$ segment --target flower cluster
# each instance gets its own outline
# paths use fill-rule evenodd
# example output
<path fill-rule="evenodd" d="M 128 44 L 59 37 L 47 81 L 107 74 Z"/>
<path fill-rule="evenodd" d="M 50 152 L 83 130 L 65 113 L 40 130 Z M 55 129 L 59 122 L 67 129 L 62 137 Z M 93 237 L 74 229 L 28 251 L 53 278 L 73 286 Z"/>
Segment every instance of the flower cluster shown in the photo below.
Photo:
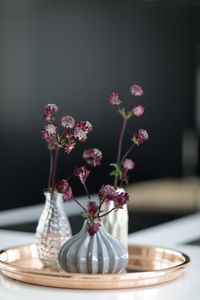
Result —
<path fill-rule="evenodd" d="M 72 199 L 72 190 L 67 180 L 63 179 L 56 183 L 56 172 L 58 160 L 59 152 L 60 148 L 64 148 L 64 151 L 68 154 L 73 150 L 78 141 L 83 142 L 87 141 L 87 136 L 92 130 L 92 125 L 87 121 L 82 121 L 76 122 L 72 116 L 68 115 L 63 116 L 60 120 L 60 128 L 54 123 L 55 121 L 54 113 L 58 113 L 58 106 L 55 104 L 48 104 L 45 108 L 45 113 L 42 118 L 47 121 L 47 125 L 44 126 L 44 130 L 41 133 L 41 137 L 47 142 L 50 153 L 50 167 L 48 185 L 48 190 L 53 193 L 55 188 L 56 188 L 58 192 L 62 193 L 65 201 L 68 201 Z M 84 181 L 85 176 L 90 175 L 84 174 L 82 180 Z"/>
<path fill-rule="evenodd" d="M 72 199 L 73 195 L 72 196 L 72 191 L 71 187 L 68 182 L 67 180 L 63 179 L 59 180 L 56 184 L 56 188 L 58 192 L 63 194 L 63 197 L 64 201 L 68 201 Z"/>
<path fill-rule="evenodd" d="M 120 192 L 114 186 L 110 185 L 103 185 L 100 189 L 98 194 L 99 196 L 99 201 L 98 205 L 95 201 L 92 201 L 89 193 L 85 183 L 90 173 L 90 171 L 83 166 L 79 167 L 76 167 L 74 171 L 75 176 L 78 177 L 84 188 L 86 192 L 88 197 L 88 203 L 86 209 L 79 201 L 74 198 L 75 202 L 80 205 L 83 211 L 81 213 L 84 218 L 88 219 L 87 227 L 86 229 L 89 234 L 91 238 L 98 232 L 101 220 L 101 218 L 105 216 L 114 210 L 122 209 L 124 205 L 128 203 L 129 197 L 128 193 Z M 72 196 L 71 189 L 67 181 L 65 180 L 60 180 L 56 185 L 58 191 L 64 195 L 64 199 L 70 200 Z M 102 210 L 102 206 L 104 203 L 108 205 L 112 202 L 113 204 L 112 208 L 106 214 Z M 131 166 L 127 166 L 128 168 Z"/>
<path fill-rule="evenodd" d="M 128 193 L 120 192 L 118 192 L 116 188 L 110 185 L 103 185 L 99 191 L 99 198 L 101 203 L 105 202 L 107 205 L 112 201 L 115 209 L 122 208 L 123 208 L 124 205 L 128 203 L 129 197 Z"/>
<path fill-rule="evenodd" d="M 58 107 L 54 104 L 48 104 L 45 108 L 46 112 L 43 117 L 49 124 L 44 127 L 44 131 L 41 132 L 41 136 L 48 144 L 50 150 L 54 149 L 57 147 L 64 147 L 64 151 L 68 154 L 75 148 L 77 141 L 84 142 L 87 140 L 87 134 L 92 131 L 92 126 L 89 121 L 84 121 L 76 122 L 72 116 L 67 115 L 62 117 L 60 121 L 60 124 L 62 128 L 62 132 L 59 136 L 58 131 L 58 127 L 52 123 L 56 120 L 52 115 L 52 113 L 56 113 L 58 111 Z"/>
<path fill-rule="evenodd" d="M 82 208 L 82 216 L 88 220 L 86 229 L 91 238 L 98 232 L 102 218 L 114 210 L 122 209 L 128 203 L 129 195 L 125 192 L 120 191 L 116 186 L 121 186 L 128 181 L 127 173 L 135 168 L 135 163 L 132 159 L 128 158 L 129 153 L 133 150 L 134 146 L 138 146 L 148 140 L 148 134 L 146 130 L 141 128 L 137 133 L 133 133 L 130 146 L 122 156 L 122 142 L 128 120 L 132 117 L 140 118 L 144 115 L 146 108 L 141 104 L 137 104 L 133 105 L 134 97 L 141 97 L 144 93 L 142 88 L 139 85 L 135 84 L 130 87 L 130 92 L 132 96 L 129 104 L 127 110 L 123 106 L 121 108 L 122 102 L 117 92 L 113 92 L 108 96 L 108 100 L 111 106 L 116 106 L 123 119 L 122 129 L 119 137 L 117 159 L 116 163 L 109 164 L 115 169 L 109 174 L 115 177 L 113 185 L 108 184 L 102 185 L 98 193 L 99 202 L 92 201 L 86 185 L 86 181 L 91 172 L 84 166 L 76 167 L 73 174 L 66 179 L 62 179 L 55 183 L 56 171 L 59 149 L 64 147 L 64 151 L 68 154 L 72 151 L 78 142 L 84 142 L 87 140 L 87 136 L 92 130 L 92 125 L 87 121 L 81 121 L 77 122 L 72 116 L 68 115 L 63 116 L 60 121 L 62 131 L 60 134 L 58 126 L 54 124 L 55 118 L 53 114 L 58 111 L 58 107 L 54 104 L 48 104 L 45 108 L 45 114 L 43 115 L 43 119 L 48 122 L 41 134 L 42 138 L 47 142 L 50 150 L 56 150 L 55 156 L 55 160 L 53 163 L 53 157 L 51 156 L 50 174 L 48 187 L 52 186 L 52 193 L 55 186 L 59 193 L 62 193 L 64 201 L 69 201 L 73 198 L 76 203 Z M 73 176 L 78 177 L 85 190 L 88 197 L 88 203 L 86 208 L 79 201 L 74 198 L 69 181 Z M 102 153 L 98 148 L 92 148 L 84 151 L 82 157 L 88 165 L 95 167 L 101 165 Z M 102 211 L 103 204 L 109 205 L 112 204 L 107 212 Z"/>
<path fill-rule="evenodd" d="M 121 107 L 122 102 L 119 97 L 118 93 L 112 92 L 108 97 L 109 102 L 112 106 L 116 105 L 118 107 L 118 111 L 123 118 L 123 123 L 119 139 L 118 145 L 117 162 L 109 165 L 115 168 L 110 174 L 110 175 L 115 177 L 114 182 L 115 188 L 118 184 L 119 179 L 121 187 L 124 183 L 128 183 L 128 179 L 127 175 L 128 171 L 135 168 L 135 162 L 127 158 L 129 154 L 133 149 L 135 145 L 139 145 L 148 140 L 148 135 L 147 131 L 143 129 L 139 129 L 138 133 L 134 133 L 131 140 L 133 142 L 125 153 L 122 156 L 122 144 L 123 138 L 127 124 L 128 119 L 129 119 L 133 116 L 140 118 L 144 115 L 146 108 L 141 104 L 135 104 L 133 107 L 134 96 L 139 97 L 143 96 L 144 92 L 142 88 L 139 85 L 135 84 L 130 87 L 130 92 L 132 96 L 127 110 L 123 107 Z"/>

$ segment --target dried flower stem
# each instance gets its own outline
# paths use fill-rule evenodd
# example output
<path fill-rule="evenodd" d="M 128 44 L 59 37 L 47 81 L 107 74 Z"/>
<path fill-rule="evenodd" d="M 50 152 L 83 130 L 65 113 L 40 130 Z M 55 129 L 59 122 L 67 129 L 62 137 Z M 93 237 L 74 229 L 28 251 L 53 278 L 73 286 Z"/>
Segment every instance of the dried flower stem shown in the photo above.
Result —
<path fill-rule="evenodd" d="M 134 97 L 133 95 L 132 97 L 127 108 L 127 110 L 128 112 L 130 108 L 131 108 Z"/>
<path fill-rule="evenodd" d="M 106 213 L 102 215 L 97 216 L 99 217 L 103 217 L 107 215 L 111 212 L 117 208 L 113 207 L 111 210 Z"/>
<path fill-rule="evenodd" d="M 127 119 L 125 117 L 124 119 L 120 135 L 119 139 L 118 148 L 117 163 L 118 167 L 120 163 L 121 154 L 121 151 L 123 138 L 127 123 Z M 130 101 L 128 106 L 127 110 L 128 112 L 130 108 L 131 108 L 134 97 L 135 96 L 133 96 Z M 117 187 L 118 177 L 117 173 L 115 176 L 114 182 L 114 186 Z M 123 159 L 122 160 L 123 162 Z"/>
<path fill-rule="evenodd" d="M 118 146 L 118 150 L 117 161 L 117 165 L 119 165 L 120 161 L 121 154 L 121 150 L 123 138 L 127 123 L 127 121 L 128 120 L 124 119 L 120 135 Z M 115 175 L 114 186 L 117 187 L 118 175 Z"/>
<path fill-rule="evenodd" d="M 58 160 L 59 152 L 60 148 L 58 146 L 56 150 L 54 165 L 53 174 L 52 190 L 52 195 L 54 193 L 55 185 L 56 177 L 56 173 Z"/>
<path fill-rule="evenodd" d="M 132 144 L 127 151 L 123 156 L 121 160 L 121 162 L 124 161 L 127 156 L 133 149 L 135 145 L 136 144 Z"/>
<path fill-rule="evenodd" d="M 52 178 L 53 164 L 53 150 L 50 150 L 50 167 L 49 172 L 48 187 L 48 191 L 50 191 L 51 180 Z"/>
<path fill-rule="evenodd" d="M 89 199 L 91 202 L 91 197 L 85 184 L 84 182 L 83 184 L 84 188 Z"/>
<path fill-rule="evenodd" d="M 75 176 L 74 173 L 70 175 L 65 179 L 68 181 L 72 179 L 70 178 L 73 178 Z"/>

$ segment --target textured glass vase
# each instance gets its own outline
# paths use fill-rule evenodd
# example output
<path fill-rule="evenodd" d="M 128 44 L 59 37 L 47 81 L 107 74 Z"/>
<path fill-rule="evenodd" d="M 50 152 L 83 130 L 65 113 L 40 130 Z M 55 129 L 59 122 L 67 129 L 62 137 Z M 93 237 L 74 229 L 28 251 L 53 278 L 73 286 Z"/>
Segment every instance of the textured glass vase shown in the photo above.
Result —
<path fill-rule="evenodd" d="M 46 200 L 44 208 L 39 220 L 38 225 L 36 231 L 36 244 L 38 256 L 45 267 L 56 268 L 60 268 L 58 262 L 58 253 L 60 248 L 63 244 L 65 242 L 72 236 L 71 229 L 68 219 L 65 212 L 63 199 L 63 195 L 55 191 L 52 196 L 51 193 L 47 192 L 44 193 Z"/>
<path fill-rule="evenodd" d="M 127 205 L 123 205 L 123 209 L 118 209 L 116 212 L 115 210 L 110 213 L 104 217 L 102 219 L 104 226 L 109 233 L 114 237 L 119 240 L 124 244 L 127 249 L 128 245 L 128 209 Z M 112 201 L 107 205 L 108 204 L 103 204 L 102 209 L 105 213 L 106 213 L 111 210 L 114 206 Z M 117 193 L 124 192 L 126 191 L 122 188 L 117 188 Z"/>
<path fill-rule="evenodd" d="M 122 271 L 126 266 L 128 262 L 128 252 L 124 245 L 118 240 L 113 237 L 107 232 L 102 223 L 98 231 L 91 239 L 86 229 L 88 220 L 85 220 L 81 231 L 65 243 L 64 243 L 59 252 L 58 257 L 59 262 L 62 269 L 67 272 L 78 273 L 91 273 L 93 274 L 100 273 L 104 274 L 109 273 L 118 273 Z"/>

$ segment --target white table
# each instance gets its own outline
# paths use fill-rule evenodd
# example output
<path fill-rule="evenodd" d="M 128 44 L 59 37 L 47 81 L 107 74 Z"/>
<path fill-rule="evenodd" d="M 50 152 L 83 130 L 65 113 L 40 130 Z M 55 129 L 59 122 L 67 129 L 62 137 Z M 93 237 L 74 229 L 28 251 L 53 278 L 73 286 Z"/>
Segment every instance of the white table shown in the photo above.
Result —
<path fill-rule="evenodd" d="M 149 229 L 140 231 L 129 236 L 129 243 L 145 244 L 152 245 L 157 245 L 175 248 L 184 252 L 190 256 L 192 262 L 189 268 L 185 271 L 183 276 L 176 280 L 162 285 L 143 288 L 120 290 L 111 290 L 107 291 L 93 290 L 89 291 L 79 290 L 72 290 L 35 286 L 11 280 L 0 274 L 0 300 L 27 300 L 44 299 L 53 300 L 57 299 L 62 300 L 62 299 L 77 300 L 83 299 L 92 300 L 113 300 L 151 300 L 155 299 L 162 300 L 200 300 L 200 247 L 196 246 L 191 246 L 181 245 L 183 243 L 200 237 L 200 214 L 195 214 L 195 215 L 187 217 L 161 225 L 153 227 Z M 0 248 L 34 242 L 34 235 L 26 233 L 21 233 L 12 231 L 0 230 Z"/>

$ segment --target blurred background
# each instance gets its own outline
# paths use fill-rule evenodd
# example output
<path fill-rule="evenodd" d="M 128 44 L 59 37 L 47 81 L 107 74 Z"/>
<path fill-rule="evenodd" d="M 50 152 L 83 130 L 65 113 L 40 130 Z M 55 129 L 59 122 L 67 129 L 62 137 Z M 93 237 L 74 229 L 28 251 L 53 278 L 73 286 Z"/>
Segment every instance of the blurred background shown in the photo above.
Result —
<path fill-rule="evenodd" d="M 80 166 L 83 162 L 81 157 L 83 150 L 93 147 L 101 149 L 103 153 L 103 164 L 92 171 L 92 175 L 88 180 L 88 187 L 91 193 L 96 193 L 102 184 L 111 183 L 109 162 L 116 162 L 117 146 L 122 120 L 114 108 L 109 105 L 107 98 L 112 91 L 118 92 L 126 106 L 130 98 L 129 87 L 136 82 L 144 88 L 144 96 L 135 100 L 135 104 L 140 103 L 146 106 L 146 112 L 141 119 L 136 118 L 129 121 L 124 142 L 124 152 L 133 132 L 141 128 L 147 129 L 151 140 L 135 149 L 130 157 L 136 162 L 136 168 L 130 174 L 130 184 L 127 189 L 131 193 L 130 212 L 130 231 L 137 230 L 194 212 L 200 207 L 199 175 L 200 171 L 199 139 L 200 123 L 200 1 L 147 1 L 112 0 L 108 1 L 76 0 L 0 0 L 0 96 L 1 102 L 0 117 L 1 151 L 0 161 L 1 165 L 1 194 L 0 211 L 44 203 L 43 190 L 47 185 L 49 166 L 49 153 L 45 142 L 39 137 L 44 125 L 43 119 L 44 107 L 47 103 L 56 103 L 59 107 L 58 119 L 64 115 L 72 115 L 77 120 L 88 120 L 93 124 L 94 132 L 88 135 L 88 142 L 80 144 L 68 156 L 63 152 L 60 156 L 58 168 L 58 179 L 71 174 L 75 166 Z M 82 186 L 75 180 L 72 184 L 75 195 L 79 196 L 84 194 Z"/>

